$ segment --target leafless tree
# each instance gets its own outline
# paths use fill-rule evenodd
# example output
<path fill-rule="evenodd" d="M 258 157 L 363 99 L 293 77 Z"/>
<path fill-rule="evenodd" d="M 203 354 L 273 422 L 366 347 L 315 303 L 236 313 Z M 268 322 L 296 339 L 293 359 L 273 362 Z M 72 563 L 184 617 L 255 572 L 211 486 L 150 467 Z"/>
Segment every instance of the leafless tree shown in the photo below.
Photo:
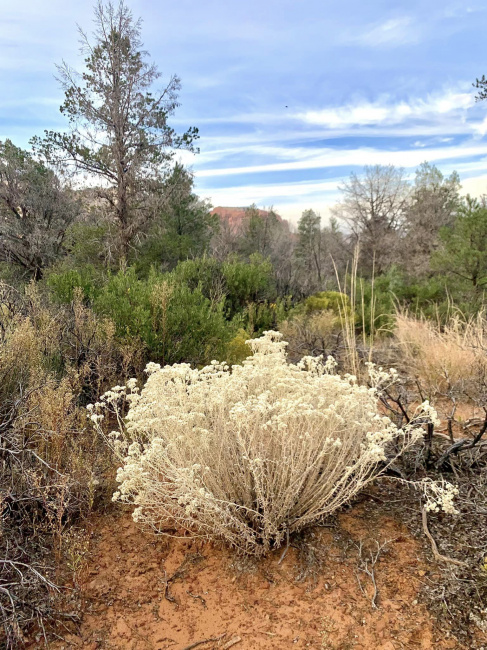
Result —
<path fill-rule="evenodd" d="M 36 280 L 42 275 L 43 269 L 60 255 L 66 230 L 76 217 L 80 209 L 79 203 L 68 189 L 63 186 L 55 173 L 40 162 L 33 159 L 29 153 L 15 146 L 9 139 L 0 143 L 0 260 L 15 264 Z"/>
<path fill-rule="evenodd" d="M 431 254 L 439 247 L 439 232 L 442 227 L 453 225 L 454 220 L 460 205 L 460 181 L 456 172 L 445 178 L 436 167 L 425 162 L 418 168 L 410 204 L 405 215 L 405 236 L 402 248 L 407 251 L 407 255 L 402 260 L 402 264 L 411 275 L 421 275 L 430 271 L 430 262 Z"/>
<path fill-rule="evenodd" d="M 352 244 L 360 242 L 361 264 L 363 272 L 371 272 L 374 265 L 377 272 L 382 272 L 396 259 L 398 239 L 404 228 L 404 222 L 410 199 L 410 187 L 404 177 L 404 171 L 391 166 L 365 166 L 362 177 L 352 173 L 348 181 L 340 187 L 343 197 L 342 201 L 333 209 L 334 216 L 343 221 L 349 227 Z"/>

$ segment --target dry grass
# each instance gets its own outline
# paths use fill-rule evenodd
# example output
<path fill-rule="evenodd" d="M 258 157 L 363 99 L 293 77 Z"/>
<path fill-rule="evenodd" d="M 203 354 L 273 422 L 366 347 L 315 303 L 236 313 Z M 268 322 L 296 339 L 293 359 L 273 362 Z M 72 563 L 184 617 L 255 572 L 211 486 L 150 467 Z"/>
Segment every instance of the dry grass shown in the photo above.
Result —
<path fill-rule="evenodd" d="M 424 393 L 431 399 L 445 397 L 473 402 L 480 406 L 485 405 L 487 374 L 487 340 L 486 336 L 487 324 L 483 313 L 472 319 L 465 319 L 460 316 L 453 317 L 443 328 L 430 321 L 415 318 L 403 313 L 397 313 L 395 335 L 400 344 L 406 370 L 418 380 Z"/>
<path fill-rule="evenodd" d="M 56 572 L 65 560 L 70 524 L 90 513 L 97 489 L 110 462 L 108 451 L 87 424 L 83 402 L 88 398 L 96 398 L 115 376 L 133 371 L 132 362 L 135 357 L 132 349 L 120 347 L 115 341 L 113 323 L 97 317 L 83 305 L 79 296 L 66 309 L 47 304 L 33 285 L 24 296 L 0 285 L 0 513 L 0 623 L 5 631 L 2 641 L 6 647 L 17 647 L 22 644 L 26 630 L 37 624 L 43 637 L 46 623 L 62 617 L 62 611 L 54 604 Z"/>

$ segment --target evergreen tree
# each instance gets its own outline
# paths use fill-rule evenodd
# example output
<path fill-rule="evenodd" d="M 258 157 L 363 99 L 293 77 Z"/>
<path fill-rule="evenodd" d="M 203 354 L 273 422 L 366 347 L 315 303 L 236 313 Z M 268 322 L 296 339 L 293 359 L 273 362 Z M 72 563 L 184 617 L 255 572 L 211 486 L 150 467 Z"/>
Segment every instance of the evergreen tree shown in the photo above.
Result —
<path fill-rule="evenodd" d="M 48 131 L 44 140 L 34 139 L 34 143 L 50 161 L 72 166 L 74 171 L 86 173 L 100 180 L 99 196 L 106 201 L 119 228 L 120 252 L 125 255 L 134 236 L 147 224 L 154 212 L 151 196 L 153 191 L 161 187 L 161 181 L 177 148 L 192 148 L 198 129 L 192 128 L 179 136 L 168 122 L 178 106 L 179 78 L 173 75 L 162 90 L 153 91 L 153 87 L 160 75 L 155 65 L 148 62 L 148 54 L 142 50 L 140 20 L 135 20 L 123 0 L 116 6 L 110 1 L 99 0 L 95 8 L 95 30 L 91 39 L 80 29 L 85 69 L 81 74 L 64 63 L 58 67 L 60 81 L 66 97 L 60 111 L 68 118 L 71 128 L 69 133 Z"/>
<path fill-rule="evenodd" d="M 308 209 L 303 212 L 298 224 L 298 240 L 295 250 L 295 257 L 302 280 L 301 285 L 309 290 L 313 287 L 317 287 L 321 284 L 322 278 L 322 247 L 321 224 L 321 217 L 312 210 Z"/>

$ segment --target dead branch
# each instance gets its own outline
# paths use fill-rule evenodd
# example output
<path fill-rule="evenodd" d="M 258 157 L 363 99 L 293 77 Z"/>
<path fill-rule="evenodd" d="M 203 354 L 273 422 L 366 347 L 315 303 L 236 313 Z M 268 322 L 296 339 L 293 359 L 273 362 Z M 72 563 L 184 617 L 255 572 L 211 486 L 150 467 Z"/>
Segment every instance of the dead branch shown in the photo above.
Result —
<path fill-rule="evenodd" d="M 197 553 L 187 555 L 186 556 L 181 564 L 172 575 L 168 579 L 166 571 L 164 571 L 164 596 L 167 601 L 174 603 L 179 604 L 176 598 L 169 592 L 169 584 L 180 578 L 184 578 L 187 573 L 189 565 L 193 565 L 202 560 L 203 556 Z"/>
<path fill-rule="evenodd" d="M 357 546 L 358 546 L 360 564 L 358 568 L 359 571 L 366 574 L 370 579 L 372 583 L 374 591 L 371 600 L 372 608 L 378 609 L 377 603 L 378 589 L 375 577 L 375 566 L 380 556 L 385 550 L 387 546 L 395 540 L 387 540 L 380 545 L 378 541 L 374 541 L 377 547 L 376 553 L 370 551 L 370 557 L 366 558 L 363 557 L 363 544 L 362 539 Z M 357 580 L 361 591 L 365 598 L 367 595 L 357 572 L 356 574 Z"/>
<path fill-rule="evenodd" d="M 197 646 L 212 642 L 216 642 L 220 640 L 225 636 L 226 636 L 226 633 L 223 634 L 217 637 L 213 637 L 197 641 L 189 645 L 181 649 L 183 650 L 191 650 Z M 232 646 L 227 646 L 230 647 Z"/>
<path fill-rule="evenodd" d="M 202 597 L 202 596 L 198 594 L 194 594 L 189 591 L 187 591 L 187 594 L 196 600 L 200 600 L 205 610 L 207 607 L 206 599 Z"/>
<path fill-rule="evenodd" d="M 221 650 L 227 650 L 243 640 L 240 638 L 242 637 L 236 636 L 223 645 Z"/>
<path fill-rule="evenodd" d="M 290 545 L 289 534 L 289 529 L 287 529 L 287 541 L 286 546 L 284 550 L 281 555 L 281 556 L 278 562 L 278 565 L 280 565 L 284 559 L 288 551 Z"/>
<path fill-rule="evenodd" d="M 466 567 L 467 565 L 466 563 L 444 555 L 440 554 L 436 543 L 429 530 L 427 520 L 427 512 L 424 507 L 422 510 L 422 516 L 423 530 L 430 542 L 434 558 L 438 561 L 446 562 L 453 564 L 457 566 L 461 566 Z"/>
<path fill-rule="evenodd" d="M 480 442 L 487 429 L 487 412 L 482 425 L 477 434 L 471 440 L 467 439 L 458 440 L 445 451 L 437 462 L 437 467 L 441 467 L 452 454 L 457 454 L 461 451 L 469 450 L 477 446 Z"/>

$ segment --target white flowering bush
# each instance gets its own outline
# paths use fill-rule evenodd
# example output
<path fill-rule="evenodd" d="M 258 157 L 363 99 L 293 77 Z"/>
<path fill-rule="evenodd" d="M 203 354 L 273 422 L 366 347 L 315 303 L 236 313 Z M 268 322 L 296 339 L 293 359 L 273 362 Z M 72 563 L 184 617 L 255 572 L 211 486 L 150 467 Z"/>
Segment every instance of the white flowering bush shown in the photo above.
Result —
<path fill-rule="evenodd" d="M 91 418 L 99 428 L 106 410 L 119 419 L 120 428 L 109 436 L 123 462 L 117 476 L 120 486 L 113 499 L 135 505 L 134 518 L 161 532 L 175 526 L 206 538 L 224 540 L 234 547 L 257 555 L 279 546 L 288 535 L 322 519 L 351 499 L 422 435 L 420 423 L 435 415 L 430 406 L 401 431 L 386 417 L 378 412 L 378 386 L 394 380 L 394 376 L 379 369 L 369 368 L 374 387 L 358 385 L 354 376 L 335 376 L 333 359 L 305 357 L 296 365 L 286 363 L 285 344 L 278 332 L 265 332 L 261 338 L 249 341 L 253 354 L 239 366 L 230 367 L 215 361 L 200 370 L 183 364 L 161 367 L 152 363 L 147 367 L 148 379 L 140 393 L 132 379 L 126 387 L 117 386 L 91 408 Z M 130 408 L 122 422 L 120 404 L 126 400 Z"/>

